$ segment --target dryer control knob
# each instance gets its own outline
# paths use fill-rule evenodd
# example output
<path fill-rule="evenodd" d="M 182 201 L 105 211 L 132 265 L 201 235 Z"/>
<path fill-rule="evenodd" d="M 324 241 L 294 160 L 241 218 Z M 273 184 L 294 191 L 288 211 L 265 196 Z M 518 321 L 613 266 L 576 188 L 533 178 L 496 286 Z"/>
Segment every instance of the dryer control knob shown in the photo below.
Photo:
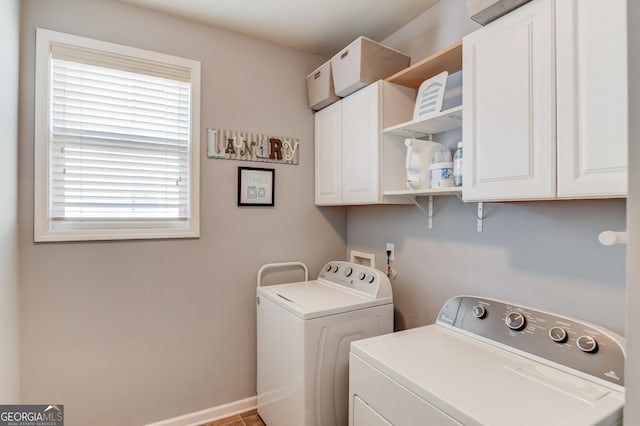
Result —
<path fill-rule="evenodd" d="M 526 325 L 526 321 L 525 316 L 518 312 L 510 312 L 505 319 L 506 324 L 509 329 L 516 331 L 522 330 Z"/>
<path fill-rule="evenodd" d="M 360 280 L 364 280 L 366 276 L 367 275 L 363 272 L 360 272 L 358 276 L 359 281 Z"/>
<path fill-rule="evenodd" d="M 353 272 L 353 269 L 351 267 L 347 267 L 344 272 L 344 275 L 347 277 L 351 276 Z"/>
<path fill-rule="evenodd" d="M 331 271 L 332 267 L 332 265 L 330 264 L 328 264 L 325 269 L 327 272 Z"/>
<path fill-rule="evenodd" d="M 584 335 L 577 338 L 576 343 L 580 350 L 586 353 L 594 353 L 597 351 L 598 347 L 597 341 L 591 336 Z"/>
<path fill-rule="evenodd" d="M 334 266 L 332 271 L 335 273 L 337 272 L 339 268 L 338 266 Z"/>
<path fill-rule="evenodd" d="M 373 283 L 375 280 L 375 276 L 373 275 L 371 275 L 368 280 L 368 283 Z"/>
<path fill-rule="evenodd" d="M 486 316 L 486 310 L 483 306 L 479 305 L 477 305 L 473 307 L 472 313 L 474 317 L 480 319 L 484 319 Z"/>
<path fill-rule="evenodd" d="M 557 326 L 553 326 L 549 331 L 548 334 L 550 339 L 555 342 L 558 343 L 564 343 L 567 339 L 568 336 L 566 330 L 561 327 Z"/>

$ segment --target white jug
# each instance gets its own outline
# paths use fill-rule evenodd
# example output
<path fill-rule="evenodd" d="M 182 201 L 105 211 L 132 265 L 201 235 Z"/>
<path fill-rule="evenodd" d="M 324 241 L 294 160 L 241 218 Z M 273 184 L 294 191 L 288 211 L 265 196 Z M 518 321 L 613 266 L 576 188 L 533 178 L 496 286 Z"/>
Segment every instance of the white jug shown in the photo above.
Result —
<path fill-rule="evenodd" d="M 436 142 L 410 138 L 406 138 L 404 143 L 407 148 L 405 167 L 406 169 L 406 183 L 408 188 L 416 190 L 423 189 L 427 189 L 431 188 L 430 174 L 429 169 L 431 162 L 432 153 L 439 150 L 443 149 L 442 145 Z"/>

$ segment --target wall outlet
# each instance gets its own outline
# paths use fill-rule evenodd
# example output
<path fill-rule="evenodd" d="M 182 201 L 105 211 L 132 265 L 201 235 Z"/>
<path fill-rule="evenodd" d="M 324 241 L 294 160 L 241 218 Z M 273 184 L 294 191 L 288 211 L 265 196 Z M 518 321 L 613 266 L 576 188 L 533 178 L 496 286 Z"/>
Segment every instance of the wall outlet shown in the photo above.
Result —
<path fill-rule="evenodd" d="M 390 255 L 389 259 L 390 261 L 394 261 L 395 259 L 395 251 L 394 244 L 392 243 L 386 243 L 386 248 L 385 255 L 386 257 L 386 251 L 390 251 Z"/>

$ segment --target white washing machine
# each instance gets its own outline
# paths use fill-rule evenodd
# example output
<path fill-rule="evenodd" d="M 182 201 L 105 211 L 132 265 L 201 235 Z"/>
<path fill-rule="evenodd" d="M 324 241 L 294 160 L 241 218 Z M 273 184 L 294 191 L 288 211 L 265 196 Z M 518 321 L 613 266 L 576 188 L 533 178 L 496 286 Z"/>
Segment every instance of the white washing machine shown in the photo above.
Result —
<path fill-rule="evenodd" d="M 347 262 L 336 261 L 325 264 L 317 280 L 257 287 L 257 393 L 258 413 L 268 426 L 345 426 L 348 421 L 348 368 L 349 346 L 352 341 L 393 331 L 393 310 L 391 286 L 387 276 L 377 269 Z"/>
<path fill-rule="evenodd" d="M 357 426 L 420 425 L 535 425 L 553 426 L 621 425 L 624 402 L 624 365 L 625 357 L 622 337 L 587 323 L 513 304 L 485 298 L 463 296 L 450 299 L 440 311 L 436 324 L 363 340 L 352 342 L 350 356 L 350 400 L 349 425 Z"/>

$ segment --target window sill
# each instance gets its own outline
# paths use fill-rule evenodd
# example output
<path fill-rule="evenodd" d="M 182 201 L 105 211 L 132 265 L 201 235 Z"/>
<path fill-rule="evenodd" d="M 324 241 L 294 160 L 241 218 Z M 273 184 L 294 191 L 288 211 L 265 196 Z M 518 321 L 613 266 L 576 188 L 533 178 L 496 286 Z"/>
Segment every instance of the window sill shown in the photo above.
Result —
<path fill-rule="evenodd" d="M 164 239 L 185 238 L 200 238 L 199 226 L 193 223 L 189 226 L 185 223 L 183 227 L 173 223 L 173 227 L 150 227 L 146 228 L 138 227 L 116 227 L 117 225 L 113 224 L 114 227 L 105 227 L 98 229 L 52 229 L 48 226 L 43 229 L 37 229 L 38 227 L 34 230 L 34 242 L 53 242 L 76 241 L 97 241 L 120 240 Z"/>

